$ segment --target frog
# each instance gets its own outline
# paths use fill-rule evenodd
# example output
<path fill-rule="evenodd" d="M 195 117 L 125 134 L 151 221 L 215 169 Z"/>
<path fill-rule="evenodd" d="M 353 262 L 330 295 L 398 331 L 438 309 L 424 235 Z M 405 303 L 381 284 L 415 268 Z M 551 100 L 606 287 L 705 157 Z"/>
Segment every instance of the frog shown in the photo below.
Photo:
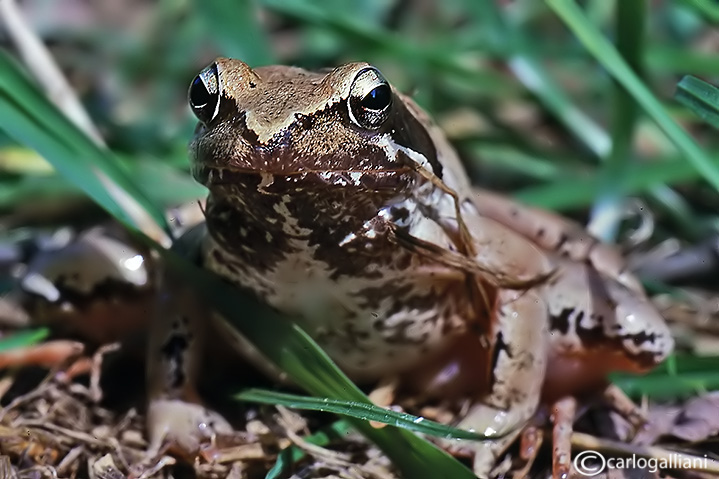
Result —
<path fill-rule="evenodd" d="M 469 452 L 474 473 L 481 478 L 496 476 L 497 459 L 546 408 L 553 412 L 553 477 L 563 477 L 569 472 L 570 448 L 567 431 L 572 430 L 577 398 L 611 389 L 606 376 L 615 371 L 646 372 L 664 360 L 674 348 L 671 331 L 616 248 L 596 240 L 578 224 L 553 213 L 525 206 L 509 197 L 473 186 L 458 155 L 435 122 L 411 98 L 393 87 L 373 64 L 355 61 L 321 73 L 283 65 L 252 68 L 238 59 L 218 58 L 197 75 L 189 88 L 188 103 L 199 122 L 189 145 L 192 175 L 209 191 L 202 208 L 204 221 L 186 233 L 199 247 L 193 254 L 198 264 L 271 308 L 293 318 L 355 383 L 389 393 L 369 396 L 380 406 L 389 406 L 402 396 L 467 404 L 454 426 L 495 437 L 483 442 L 439 441 L 440 446 L 458 454 Z M 148 454 L 152 456 L 168 444 L 190 456 L 216 435 L 234 431 L 228 419 L 206 405 L 196 387 L 205 374 L 203 358 L 223 340 L 249 365 L 285 385 L 285 376 L 188 285 L 153 261 L 139 262 L 137 250 L 96 246 L 107 239 L 83 235 L 81 240 L 112 257 L 106 261 L 44 261 L 30 268 L 36 276 L 69 278 L 79 263 L 90 267 L 81 278 L 125 278 L 126 282 L 155 293 L 155 306 L 136 313 L 150 325 L 146 357 Z M 636 409 L 623 403 L 623 413 L 637 424 L 644 420 Z M 132 262 L 133 272 L 97 273 L 96 266 L 126 269 Z M 85 302 L 94 288 L 83 285 Z"/>
<path fill-rule="evenodd" d="M 542 406 L 606 387 L 608 374 L 615 371 L 645 372 L 664 360 L 674 347 L 671 331 L 615 248 L 596 240 L 579 226 L 552 213 L 536 210 L 498 194 L 473 188 L 459 157 L 433 120 L 408 96 L 395 89 L 375 66 L 360 61 L 318 73 L 291 66 L 250 67 L 238 59 L 218 58 L 192 81 L 187 98 L 198 123 L 189 147 L 192 175 L 208 189 L 200 265 L 276 310 L 293 318 L 357 384 L 395 384 L 390 399 L 399 391 L 444 399 L 471 398 L 471 405 L 456 426 L 486 434 L 506 434 L 503 438 L 473 444 L 473 468 L 478 477 L 489 477 L 498 456 Z M 203 329 L 229 329 L 223 319 L 187 290 L 180 301 L 168 301 L 154 321 L 148 364 L 150 369 L 149 430 L 154 442 L 171 439 L 192 448 L 209 433 L 231 429 L 221 416 L 198 402 L 194 381 L 199 374 Z M 283 377 L 239 332 L 232 332 L 236 347 L 250 363 L 280 381 Z M 570 451 L 564 450 L 564 462 L 555 460 L 555 476 L 563 474 Z M 183 336 L 185 348 L 166 347 Z"/>

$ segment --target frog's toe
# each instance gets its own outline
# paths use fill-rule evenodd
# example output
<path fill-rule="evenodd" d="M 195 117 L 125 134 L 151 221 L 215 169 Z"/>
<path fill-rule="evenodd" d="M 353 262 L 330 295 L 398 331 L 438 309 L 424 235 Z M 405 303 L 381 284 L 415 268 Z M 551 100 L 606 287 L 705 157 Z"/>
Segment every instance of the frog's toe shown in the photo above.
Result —
<path fill-rule="evenodd" d="M 226 419 L 218 413 L 199 404 L 187 402 L 177 399 L 155 399 L 150 402 L 147 413 L 147 425 L 150 443 L 147 454 L 151 456 L 157 455 L 165 445 L 190 457 L 198 453 L 202 445 L 211 442 L 217 434 L 231 434 L 233 429 Z"/>
<path fill-rule="evenodd" d="M 499 458 L 521 433 L 521 429 L 518 424 L 505 424 L 506 415 L 501 410 L 480 404 L 475 404 L 469 411 L 464 419 L 457 424 L 459 428 L 487 434 L 501 436 L 490 440 L 482 441 L 451 440 L 443 442 L 443 447 L 451 454 L 457 457 L 472 457 L 472 468 L 474 473 L 478 478 L 483 479 L 498 477 L 504 475 L 508 469 L 508 464 L 498 463 Z"/>
<path fill-rule="evenodd" d="M 621 390 L 618 386 L 611 384 L 603 391 L 603 401 L 627 421 L 632 426 L 631 437 L 632 437 L 649 423 L 647 413 Z"/>
<path fill-rule="evenodd" d="M 498 477 L 503 477 L 509 470 L 510 464 L 498 460 L 501 453 L 508 445 L 507 443 L 498 444 L 494 441 L 474 442 L 464 441 L 460 441 L 456 443 L 444 443 L 443 448 L 456 458 L 471 459 L 473 473 L 480 479 L 490 479 Z"/>
<path fill-rule="evenodd" d="M 557 479 L 568 477 L 571 469 L 571 436 L 577 408 L 577 400 L 573 397 L 566 397 L 559 400 L 552 405 L 552 411 L 551 420 L 553 424 L 552 437 L 553 444 L 552 461 L 553 478 Z"/>

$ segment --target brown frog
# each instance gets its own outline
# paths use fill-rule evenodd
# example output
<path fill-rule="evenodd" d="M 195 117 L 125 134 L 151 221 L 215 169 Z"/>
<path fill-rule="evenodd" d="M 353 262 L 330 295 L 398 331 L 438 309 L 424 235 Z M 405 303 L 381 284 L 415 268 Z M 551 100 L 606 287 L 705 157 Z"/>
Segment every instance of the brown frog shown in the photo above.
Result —
<path fill-rule="evenodd" d="M 190 145 L 193 175 L 210 190 L 205 212 L 207 232 L 202 249 L 202 265 L 282 312 L 302 319 L 300 324 L 353 380 L 364 384 L 395 379 L 399 391 L 447 399 L 471 397 L 473 405 L 458 425 L 484 433 L 508 431 L 529 420 L 541 404 L 606 386 L 606 373 L 617 370 L 645 371 L 664 359 L 674 346 L 668 328 L 613 249 L 596 242 L 580 228 L 553 215 L 529 209 L 492 193 L 473 191 L 457 156 L 436 126 L 412 100 L 395 90 L 376 68 L 366 63 L 350 63 L 323 74 L 280 65 L 252 69 L 240 61 L 220 58 L 200 73 L 190 87 L 189 102 L 200 122 Z M 210 327 L 224 328 L 222 318 L 206 313 L 212 308 L 190 295 L 168 301 L 155 323 L 150 361 L 150 430 L 155 444 L 166 438 L 193 449 L 208 432 L 230 429 L 220 417 L 195 403 L 194 381 L 201 373 L 197 359 L 202 348 L 202 331 Z M 480 477 L 488 476 L 497 456 L 517 434 L 475 445 L 474 470 Z M 238 337 L 237 345 L 252 363 L 278 378 L 280 374 L 246 341 Z M 564 461 L 555 463 L 555 474 L 567 467 L 568 450 Z M 184 348 L 166 347 L 181 336 Z"/>

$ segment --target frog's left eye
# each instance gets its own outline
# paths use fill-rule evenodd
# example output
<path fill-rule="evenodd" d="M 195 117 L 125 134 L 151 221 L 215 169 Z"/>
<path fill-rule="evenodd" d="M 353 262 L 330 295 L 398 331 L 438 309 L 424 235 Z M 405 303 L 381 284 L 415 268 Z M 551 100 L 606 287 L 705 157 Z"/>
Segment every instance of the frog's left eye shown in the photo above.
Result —
<path fill-rule="evenodd" d="M 368 129 L 378 129 L 389 115 L 393 97 L 391 87 L 378 70 L 370 66 L 362 70 L 356 75 L 351 87 L 348 104 L 349 114 L 352 121 L 359 126 Z"/>
<path fill-rule="evenodd" d="M 195 78 L 191 84 L 188 93 L 188 100 L 194 114 L 201 122 L 206 124 L 215 118 L 219 110 L 220 98 L 217 64 L 213 64 L 201 71 Z"/>

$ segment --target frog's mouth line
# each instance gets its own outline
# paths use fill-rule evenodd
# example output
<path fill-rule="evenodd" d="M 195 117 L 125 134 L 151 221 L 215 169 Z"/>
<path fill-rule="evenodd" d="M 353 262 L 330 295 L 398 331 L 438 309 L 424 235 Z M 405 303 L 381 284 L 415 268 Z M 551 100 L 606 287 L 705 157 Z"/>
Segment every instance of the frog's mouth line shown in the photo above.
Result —
<path fill-rule="evenodd" d="M 317 188 L 325 188 L 329 186 L 352 188 L 374 191 L 397 191 L 406 187 L 413 183 L 417 176 L 411 167 L 402 167 L 394 169 L 375 169 L 309 170 L 273 172 L 265 170 L 260 170 L 202 165 L 195 165 L 192 170 L 193 177 L 208 188 L 220 188 L 242 184 L 247 184 L 250 178 L 254 184 L 259 177 L 258 189 L 266 189 L 276 183 L 286 187 Z"/>

